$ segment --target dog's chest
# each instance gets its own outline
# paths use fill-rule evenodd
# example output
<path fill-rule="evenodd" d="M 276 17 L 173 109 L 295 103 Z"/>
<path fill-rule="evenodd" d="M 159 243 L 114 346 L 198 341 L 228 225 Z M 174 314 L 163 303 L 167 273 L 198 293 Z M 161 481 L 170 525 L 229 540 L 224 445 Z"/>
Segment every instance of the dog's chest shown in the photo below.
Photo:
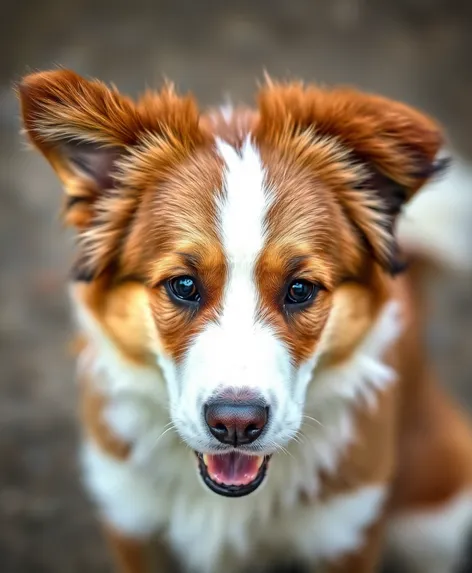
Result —
<path fill-rule="evenodd" d="M 299 503 L 289 508 L 275 512 L 259 512 L 260 504 L 254 499 L 238 506 L 235 500 L 208 500 L 197 503 L 193 500 L 179 500 L 176 504 L 178 511 L 172 513 L 168 525 L 169 540 L 173 548 L 190 570 L 207 571 L 228 571 L 229 563 L 234 563 L 239 572 L 244 566 L 265 565 L 291 557 L 310 563 L 337 557 L 360 547 L 364 538 L 364 531 L 376 518 L 380 512 L 385 492 L 383 487 L 365 487 L 332 498 L 325 502 L 315 502 L 309 505 Z"/>

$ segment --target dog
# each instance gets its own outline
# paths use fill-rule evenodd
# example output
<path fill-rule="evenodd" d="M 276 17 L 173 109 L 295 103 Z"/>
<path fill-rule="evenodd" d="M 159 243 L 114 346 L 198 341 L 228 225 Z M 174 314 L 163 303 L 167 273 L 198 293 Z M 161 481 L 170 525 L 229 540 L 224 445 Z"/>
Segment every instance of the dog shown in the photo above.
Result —
<path fill-rule="evenodd" d="M 422 328 L 427 316 L 419 283 L 427 264 L 462 261 L 469 251 L 460 242 L 461 227 L 445 216 L 468 190 L 421 189 L 446 168 L 444 136 L 437 122 L 407 105 L 350 88 L 327 88 L 266 78 L 257 95 L 257 106 L 199 110 L 193 97 L 178 95 L 171 83 L 134 101 L 101 82 L 62 69 L 28 74 L 18 85 L 23 125 L 30 142 L 50 163 L 65 188 L 63 218 L 77 233 L 77 248 L 71 274 L 71 296 L 79 334 L 78 372 L 83 440 L 81 459 L 85 486 L 95 504 L 120 573 L 151 572 L 150 549 L 154 548 L 155 572 L 238 573 L 294 564 L 326 573 L 373 573 L 389 551 L 402 563 L 402 572 L 451 573 L 462 557 L 472 519 L 472 433 L 466 417 L 437 383 L 422 340 Z"/>

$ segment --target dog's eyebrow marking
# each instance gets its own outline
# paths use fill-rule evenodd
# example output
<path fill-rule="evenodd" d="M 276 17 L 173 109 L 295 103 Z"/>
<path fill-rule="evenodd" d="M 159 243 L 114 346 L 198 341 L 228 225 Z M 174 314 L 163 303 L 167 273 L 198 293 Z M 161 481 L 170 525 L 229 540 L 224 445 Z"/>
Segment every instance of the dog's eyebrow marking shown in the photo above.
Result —
<path fill-rule="evenodd" d="M 295 274 L 301 270 L 304 264 L 310 258 L 307 254 L 293 257 L 287 262 L 286 267 L 287 274 L 290 276 Z"/>
<path fill-rule="evenodd" d="M 195 254 L 183 252 L 178 252 L 177 255 L 183 259 L 186 265 L 195 271 L 197 270 L 201 263 L 201 256 L 195 253 Z"/>

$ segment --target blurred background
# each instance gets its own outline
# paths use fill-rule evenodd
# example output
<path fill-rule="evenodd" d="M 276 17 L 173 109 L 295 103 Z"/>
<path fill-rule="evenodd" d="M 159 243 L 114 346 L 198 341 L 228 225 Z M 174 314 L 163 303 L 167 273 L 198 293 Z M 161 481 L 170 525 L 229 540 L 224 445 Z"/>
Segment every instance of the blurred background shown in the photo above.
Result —
<path fill-rule="evenodd" d="M 218 0 L 133 1 L 5 0 L 1 3 L 0 36 L 0 545 L 0 573 L 68 573 L 109 571 L 106 554 L 91 510 L 80 489 L 76 463 L 75 389 L 73 364 L 66 351 L 71 330 L 66 292 L 71 237 L 62 229 L 58 217 L 60 189 L 49 167 L 36 155 L 27 151 L 19 133 L 18 109 L 11 85 L 27 72 L 60 64 L 113 83 L 133 96 L 147 86 L 159 86 L 164 76 L 174 80 L 181 91 L 193 90 L 204 105 L 218 103 L 230 92 L 234 101 L 251 102 L 254 88 L 265 67 L 275 77 L 295 77 L 326 83 L 349 83 L 415 104 L 438 117 L 446 127 L 455 150 L 465 161 L 472 160 L 472 2 L 455 0 Z M 437 276 L 431 285 L 432 315 L 427 335 L 430 351 L 445 382 L 469 409 L 472 404 L 472 276 Z"/>

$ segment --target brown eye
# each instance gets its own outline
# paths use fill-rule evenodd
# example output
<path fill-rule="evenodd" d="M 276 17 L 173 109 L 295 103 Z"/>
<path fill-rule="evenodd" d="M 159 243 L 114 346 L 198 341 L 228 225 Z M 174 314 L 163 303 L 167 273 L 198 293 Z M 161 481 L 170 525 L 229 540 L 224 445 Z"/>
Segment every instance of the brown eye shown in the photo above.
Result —
<path fill-rule="evenodd" d="M 318 286 L 306 280 L 299 279 L 290 283 L 285 298 L 285 304 L 290 306 L 301 305 L 314 299 L 319 290 Z"/>
<path fill-rule="evenodd" d="M 182 301 L 191 302 L 195 303 L 200 301 L 200 295 L 194 279 L 189 276 L 182 276 L 171 279 L 168 283 L 168 289 L 171 295 L 176 298 Z"/>

